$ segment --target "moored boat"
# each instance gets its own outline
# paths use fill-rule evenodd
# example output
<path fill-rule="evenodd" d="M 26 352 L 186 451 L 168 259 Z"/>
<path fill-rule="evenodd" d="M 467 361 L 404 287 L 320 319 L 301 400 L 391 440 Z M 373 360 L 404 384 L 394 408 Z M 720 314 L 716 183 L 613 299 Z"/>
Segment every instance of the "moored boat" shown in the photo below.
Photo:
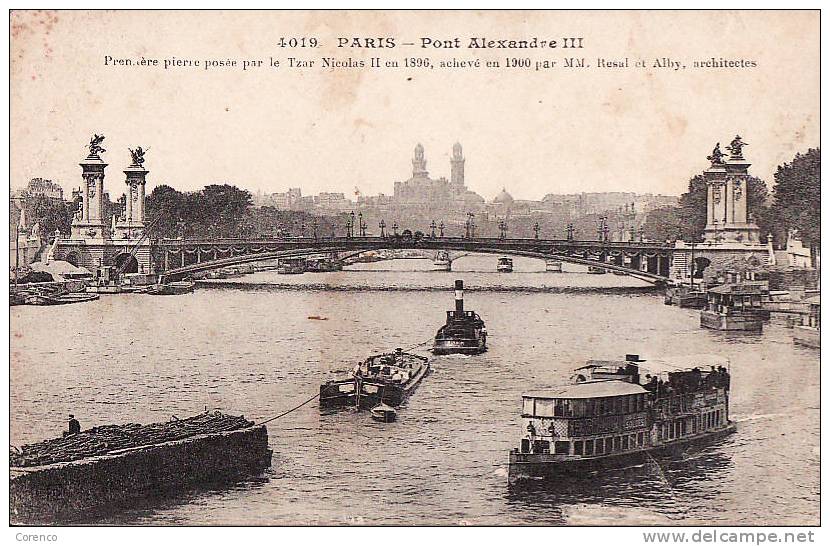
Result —
<path fill-rule="evenodd" d="M 820 296 L 814 296 L 804 301 L 805 304 L 809 305 L 809 312 L 805 315 L 801 315 L 801 324 L 793 326 L 792 334 L 794 343 L 805 346 L 820 349 Z"/>
<path fill-rule="evenodd" d="M 458 354 L 476 354 L 484 352 L 487 348 L 486 344 L 487 332 L 484 322 L 476 312 L 464 310 L 463 289 L 463 280 L 455 280 L 455 310 L 447 311 L 445 324 L 440 327 L 435 337 L 432 352 L 437 355 Z"/>
<path fill-rule="evenodd" d="M 215 412 L 206 412 L 190 418 L 146 425 L 135 424 L 102 426 L 10 450 L 10 516 L 13 522 L 20 524 L 56 523 L 86 516 L 92 511 L 114 511 L 139 498 L 177 492 L 194 485 L 236 480 L 261 472 L 272 463 L 266 427 L 238 417 Z"/>
<path fill-rule="evenodd" d="M 382 403 L 396 408 L 411 395 L 430 370 L 429 358 L 397 349 L 392 353 L 386 353 L 371 356 L 358 364 L 345 377 L 327 381 L 320 386 L 320 409 L 352 406 L 364 409 L 370 409 Z"/>
<path fill-rule="evenodd" d="M 511 258 L 505 257 L 499 257 L 497 265 L 497 272 L 513 272 L 513 262 Z"/>
<path fill-rule="evenodd" d="M 394 422 L 397 418 L 397 410 L 386 404 L 382 403 L 370 409 L 371 419 L 381 422 Z"/>
<path fill-rule="evenodd" d="M 639 355 L 627 355 L 625 361 L 591 361 L 577 371 L 572 384 L 522 395 L 522 422 L 525 433 L 518 447 L 509 452 L 509 481 L 539 478 L 585 477 L 591 472 L 640 464 L 652 456 L 683 449 L 690 444 L 712 440 L 735 431 L 735 425 L 729 418 L 729 399 L 730 377 L 728 369 L 705 358 L 695 359 L 698 365 L 690 369 L 645 376 L 641 382 Z"/>
<path fill-rule="evenodd" d="M 155 295 L 179 295 L 193 292 L 195 287 L 195 282 L 191 281 L 171 281 L 173 282 L 161 283 L 150 286 L 144 293 Z"/>
<path fill-rule="evenodd" d="M 341 271 L 343 268 L 343 263 L 335 254 L 331 256 L 312 256 L 305 259 L 305 271 L 312 272 L 330 272 Z"/>
<path fill-rule="evenodd" d="M 277 274 L 300 274 L 306 272 L 306 257 L 292 257 L 290 258 L 283 258 L 279 260 L 279 264 L 277 268 Z"/>
<path fill-rule="evenodd" d="M 705 291 L 696 289 L 687 285 L 678 285 L 676 286 L 670 286 L 666 288 L 664 303 L 667 305 L 677 305 L 683 308 L 701 309 L 706 307 L 707 297 Z"/>
<path fill-rule="evenodd" d="M 726 331 L 762 331 L 764 318 L 769 314 L 762 308 L 761 301 L 762 292 L 760 286 L 752 284 L 740 283 L 731 283 L 710 288 L 707 292 L 707 301 L 706 308 L 700 313 L 700 325 L 704 328 Z"/>
<path fill-rule="evenodd" d="M 588 267 L 588 271 L 586 271 L 590 274 L 605 274 L 608 272 L 605 268 L 597 266 L 589 265 Z"/>

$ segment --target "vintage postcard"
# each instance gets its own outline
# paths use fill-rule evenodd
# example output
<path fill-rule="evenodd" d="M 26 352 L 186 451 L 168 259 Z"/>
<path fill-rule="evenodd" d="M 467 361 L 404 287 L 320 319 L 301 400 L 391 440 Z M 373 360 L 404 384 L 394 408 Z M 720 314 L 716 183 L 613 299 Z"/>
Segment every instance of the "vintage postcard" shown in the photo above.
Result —
<path fill-rule="evenodd" d="M 686 535 L 645 537 L 644 541 L 691 542 L 694 529 L 712 526 L 816 526 L 820 524 L 820 15 L 818 11 L 54 11 L 10 11 L 10 323 L 9 516 L 11 525 L 100 526 L 691 526 Z"/>

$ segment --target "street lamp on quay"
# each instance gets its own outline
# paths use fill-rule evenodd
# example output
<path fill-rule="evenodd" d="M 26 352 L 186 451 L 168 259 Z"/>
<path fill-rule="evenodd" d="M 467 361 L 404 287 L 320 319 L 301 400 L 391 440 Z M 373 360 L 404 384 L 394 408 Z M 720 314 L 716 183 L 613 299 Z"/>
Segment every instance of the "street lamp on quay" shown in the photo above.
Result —
<path fill-rule="evenodd" d="M 381 238 L 385 238 L 386 234 L 385 233 L 385 229 L 386 225 L 384 220 L 382 219 L 381 219 L 378 225 L 380 229 L 380 234 Z"/>
<path fill-rule="evenodd" d="M 537 220 L 534 224 L 533 228 L 534 230 L 534 238 L 538 240 L 539 239 L 539 235 L 540 227 L 538 222 Z"/>
<path fill-rule="evenodd" d="M 430 237 L 435 239 L 436 233 L 435 234 L 436 226 L 435 220 L 432 220 L 430 224 Z"/>
<path fill-rule="evenodd" d="M 439 224 L 438 229 L 439 227 L 439 237 L 443 238 L 444 236 L 444 226 L 445 228 L 443 221 Z"/>

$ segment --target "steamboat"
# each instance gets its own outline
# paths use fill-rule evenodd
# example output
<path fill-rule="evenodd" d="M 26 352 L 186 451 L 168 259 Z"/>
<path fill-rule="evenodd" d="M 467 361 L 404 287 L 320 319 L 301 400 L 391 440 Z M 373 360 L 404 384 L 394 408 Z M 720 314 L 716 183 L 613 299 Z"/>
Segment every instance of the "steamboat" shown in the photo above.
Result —
<path fill-rule="evenodd" d="M 511 483 L 522 480 L 564 477 L 576 478 L 591 472 L 640 464 L 653 455 L 665 454 L 684 449 L 689 445 L 713 440 L 735 431 L 735 425 L 729 418 L 729 399 L 730 377 L 728 369 L 722 366 L 706 365 L 702 359 L 696 359 L 697 367 L 641 378 L 639 365 L 643 362 L 638 355 L 627 355 L 624 361 L 588 361 L 587 365 L 577 370 L 573 383 L 544 392 L 525 394 L 522 398 L 522 422 L 524 433 L 519 446 L 510 452 L 508 476 Z"/>
<path fill-rule="evenodd" d="M 430 371 L 430 365 L 428 357 L 405 352 L 399 348 L 392 353 L 374 355 L 356 365 L 347 377 L 328 381 L 320 385 L 320 409 L 351 406 L 363 409 L 374 409 L 380 405 L 396 407 L 405 402 Z"/>
<path fill-rule="evenodd" d="M 451 271 L 451 263 L 449 252 L 445 250 L 439 250 L 436 254 L 433 263 L 433 270 L 438 271 Z"/>
<path fill-rule="evenodd" d="M 486 342 L 487 334 L 484 322 L 476 312 L 464 310 L 463 291 L 463 280 L 455 280 L 455 310 L 447 311 L 446 322 L 438 331 L 434 339 L 433 353 L 437 355 L 458 354 L 477 354 L 487 351 Z"/>
<path fill-rule="evenodd" d="M 557 272 L 561 273 L 563 271 L 562 267 L 562 263 L 560 260 L 552 259 L 545 259 L 545 270 L 548 272 Z"/>

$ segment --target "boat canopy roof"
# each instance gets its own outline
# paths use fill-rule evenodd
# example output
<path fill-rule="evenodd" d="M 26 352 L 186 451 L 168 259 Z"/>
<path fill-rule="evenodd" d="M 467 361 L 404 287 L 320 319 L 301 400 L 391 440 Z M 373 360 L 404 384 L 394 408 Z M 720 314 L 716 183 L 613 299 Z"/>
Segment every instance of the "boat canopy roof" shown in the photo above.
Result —
<path fill-rule="evenodd" d="M 649 392 L 640 385 L 625 381 L 617 380 L 595 380 L 557 387 L 548 390 L 528 393 L 523 395 L 524 398 L 561 399 L 577 399 L 598 398 L 620 396 L 639 394 L 644 394 Z"/>
<path fill-rule="evenodd" d="M 709 293 L 724 295 L 762 295 L 762 288 L 760 284 L 736 283 L 722 285 L 709 289 Z"/>

